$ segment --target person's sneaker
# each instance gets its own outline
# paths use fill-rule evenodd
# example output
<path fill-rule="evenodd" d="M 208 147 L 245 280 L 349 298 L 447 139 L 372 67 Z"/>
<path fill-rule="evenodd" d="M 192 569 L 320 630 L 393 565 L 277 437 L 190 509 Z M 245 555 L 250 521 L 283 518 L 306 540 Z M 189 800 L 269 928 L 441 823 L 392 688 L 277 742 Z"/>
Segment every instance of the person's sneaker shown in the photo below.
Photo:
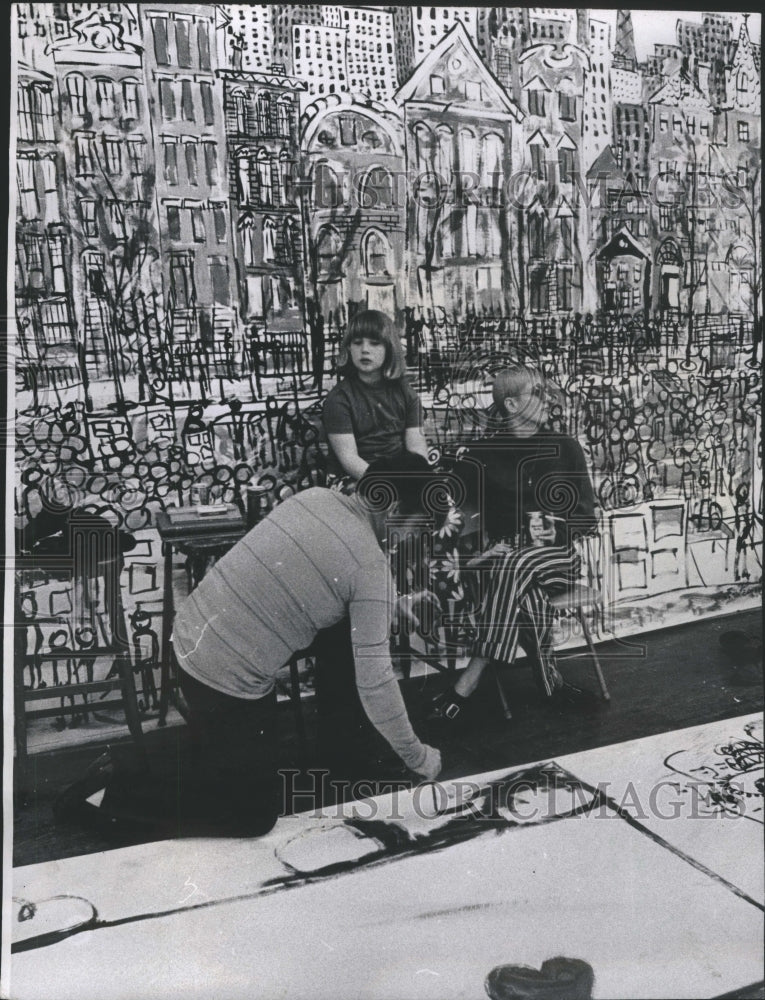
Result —
<path fill-rule="evenodd" d="M 459 719 L 464 717 L 464 710 L 467 705 L 467 699 L 458 694 L 451 688 L 445 692 L 442 692 L 433 699 L 426 717 L 426 721 L 436 721 L 455 722 Z"/>

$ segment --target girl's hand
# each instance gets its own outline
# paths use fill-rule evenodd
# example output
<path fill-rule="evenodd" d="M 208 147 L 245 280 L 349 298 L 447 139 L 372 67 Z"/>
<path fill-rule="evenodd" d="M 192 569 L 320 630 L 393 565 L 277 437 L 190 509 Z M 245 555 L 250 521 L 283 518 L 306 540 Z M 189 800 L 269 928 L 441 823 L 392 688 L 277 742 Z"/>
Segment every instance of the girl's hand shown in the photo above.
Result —
<path fill-rule="evenodd" d="M 548 516 L 539 512 L 531 512 L 529 515 L 528 526 L 529 544 L 533 547 L 541 547 L 554 545 L 556 538 L 555 521 Z"/>
<path fill-rule="evenodd" d="M 500 558 L 513 552 L 514 547 L 504 542 L 499 542 L 490 548 L 472 558 L 466 564 L 466 568 L 475 568 L 491 562 L 492 560 Z"/>
<path fill-rule="evenodd" d="M 401 596 L 397 599 L 394 614 L 394 619 L 400 626 L 405 624 L 409 626 L 407 631 L 412 632 L 424 624 L 436 623 L 440 619 L 441 613 L 441 607 L 437 596 L 431 591 L 427 589 L 410 594 Z"/>

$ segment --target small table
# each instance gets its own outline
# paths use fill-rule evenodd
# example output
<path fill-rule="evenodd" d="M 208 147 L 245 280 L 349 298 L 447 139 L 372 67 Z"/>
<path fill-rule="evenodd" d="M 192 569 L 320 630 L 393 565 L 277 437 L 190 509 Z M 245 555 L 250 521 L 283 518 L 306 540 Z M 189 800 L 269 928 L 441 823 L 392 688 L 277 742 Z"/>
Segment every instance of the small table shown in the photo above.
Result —
<path fill-rule="evenodd" d="M 218 508 L 200 507 L 171 508 L 156 514 L 156 526 L 162 542 L 164 554 L 163 618 L 160 657 L 161 657 L 159 726 L 164 726 L 169 705 L 170 691 L 171 653 L 170 643 L 174 614 L 174 599 L 172 573 L 174 548 L 188 555 L 209 557 L 227 550 L 243 537 L 248 530 L 242 514 L 235 505 L 225 505 Z"/>

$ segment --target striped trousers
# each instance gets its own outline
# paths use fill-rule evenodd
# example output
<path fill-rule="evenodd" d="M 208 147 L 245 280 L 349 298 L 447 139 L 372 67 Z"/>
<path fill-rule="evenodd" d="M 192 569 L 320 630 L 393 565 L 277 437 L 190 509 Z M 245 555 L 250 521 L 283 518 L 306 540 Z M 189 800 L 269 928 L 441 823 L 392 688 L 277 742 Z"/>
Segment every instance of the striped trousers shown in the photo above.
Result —
<path fill-rule="evenodd" d="M 546 695 L 551 695 L 555 687 L 555 669 L 551 655 L 554 613 L 547 594 L 567 589 L 579 579 L 581 558 L 573 547 L 529 547 L 490 557 L 479 564 L 471 582 L 475 604 L 474 618 L 476 634 L 471 654 L 508 664 L 514 663 L 519 644 L 531 659 L 537 682 Z"/>

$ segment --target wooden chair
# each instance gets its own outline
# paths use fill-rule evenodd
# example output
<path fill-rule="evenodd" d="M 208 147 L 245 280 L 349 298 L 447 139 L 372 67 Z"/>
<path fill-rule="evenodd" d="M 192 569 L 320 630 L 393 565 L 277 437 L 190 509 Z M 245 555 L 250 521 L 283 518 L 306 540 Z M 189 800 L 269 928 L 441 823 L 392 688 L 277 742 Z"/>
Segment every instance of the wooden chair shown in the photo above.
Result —
<path fill-rule="evenodd" d="M 34 719 L 85 716 L 91 711 L 121 706 L 130 735 L 141 746 L 143 737 L 120 584 L 123 559 L 119 549 L 118 531 L 101 518 L 74 513 L 68 522 L 68 537 L 61 537 L 58 551 L 17 555 L 16 562 L 16 599 L 14 688 L 16 763 L 21 785 L 26 781 L 28 766 L 28 723 Z M 57 615 L 39 614 L 31 584 L 42 579 L 56 579 L 70 585 L 72 598 L 72 613 Z M 99 658 L 111 664 L 101 679 L 94 679 L 94 665 Z M 43 641 L 43 626 L 57 626 L 50 636 L 45 650 Z M 43 666 L 52 666 L 52 683 L 43 680 Z M 29 707 L 56 700 L 56 706 Z M 120 697 L 104 700 L 104 695 L 117 692 Z M 61 680 L 59 668 L 62 663 L 66 680 Z M 31 685 L 26 684 L 25 672 L 29 671 Z M 86 679 L 78 676 L 84 666 Z M 30 653 L 30 634 L 35 636 Z"/>

